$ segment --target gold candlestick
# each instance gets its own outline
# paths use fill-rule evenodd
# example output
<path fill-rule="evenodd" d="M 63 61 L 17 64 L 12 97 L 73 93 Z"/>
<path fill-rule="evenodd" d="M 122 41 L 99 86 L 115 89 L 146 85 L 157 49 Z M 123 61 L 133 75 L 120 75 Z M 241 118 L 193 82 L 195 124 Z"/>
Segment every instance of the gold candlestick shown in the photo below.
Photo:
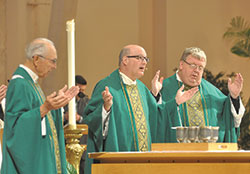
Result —
<path fill-rule="evenodd" d="M 86 145 L 80 145 L 79 142 L 80 137 L 81 139 L 82 133 L 85 129 L 72 129 L 69 127 L 68 127 L 64 129 L 64 131 L 66 142 L 66 158 L 69 163 L 76 169 L 77 173 L 78 174 L 79 174 L 79 166 L 81 158 L 83 153 L 86 149 Z"/>

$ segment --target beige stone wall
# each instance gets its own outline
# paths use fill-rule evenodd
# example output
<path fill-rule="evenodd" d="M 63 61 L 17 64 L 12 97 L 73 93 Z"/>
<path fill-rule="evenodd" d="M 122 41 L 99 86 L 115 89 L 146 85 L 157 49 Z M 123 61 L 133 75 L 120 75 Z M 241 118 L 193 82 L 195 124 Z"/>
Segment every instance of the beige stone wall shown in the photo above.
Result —
<path fill-rule="evenodd" d="M 225 41 L 222 37 L 233 17 L 238 16 L 242 16 L 246 20 L 250 22 L 249 9 L 250 5 L 250 1 L 246 0 L 211 0 L 207 1 L 193 0 L 183 1 L 185 0 L 167 0 L 167 34 L 166 38 L 167 44 L 167 58 L 168 62 L 166 67 L 168 76 L 172 74 L 172 69 L 178 66 L 179 59 L 184 48 L 192 46 L 197 46 L 201 48 L 206 52 L 208 59 L 207 67 L 214 75 L 222 71 L 228 74 L 232 72 L 239 72 L 243 75 L 244 81 L 244 86 L 243 91 L 244 99 L 247 99 L 250 95 L 250 78 L 249 73 L 250 59 L 238 57 L 230 53 L 229 43 Z"/>
<path fill-rule="evenodd" d="M 4 1 L 5 5 L 5 12 L 3 16 L 3 11 L 1 11 L 1 19 L 3 18 L 5 20 L 1 20 L 1 26 L 0 30 L 2 34 L 3 31 L 5 35 L 1 35 L 1 43 L 3 40 L 5 44 L 2 51 L 6 54 L 3 56 L 1 54 L 1 60 L 5 56 L 5 62 L 0 64 L 0 69 L 4 68 L 5 72 L 4 79 L 1 78 L 0 84 L 4 83 L 7 84 L 7 79 L 10 79 L 17 66 L 25 61 L 25 54 L 24 50 L 28 42 L 37 37 L 48 37 L 48 28 L 50 13 L 51 3 L 48 1 L 44 1 L 44 3 L 36 4 L 38 3 L 30 3 L 34 1 L 24 0 L 21 1 L 17 0 L 11 1 Z"/>
<path fill-rule="evenodd" d="M 166 0 L 160 0 L 155 1 L 151 0 L 130 0 L 124 1 L 118 0 L 101 1 L 95 0 L 93 1 L 79 1 L 76 20 L 78 23 L 76 30 L 77 40 L 76 53 L 78 62 L 83 62 L 76 65 L 76 72 L 87 78 L 89 85 L 87 91 L 90 96 L 95 83 L 105 77 L 118 67 L 118 56 L 122 47 L 128 44 L 138 44 L 142 46 L 146 49 L 150 62 L 144 76 L 141 80 L 149 87 L 151 83 L 151 79 L 159 68 L 165 75 L 166 73 L 165 65 L 167 60 L 165 59 L 166 55 Z"/>
<path fill-rule="evenodd" d="M 76 26 L 76 74 L 80 74 L 87 78 L 88 84 L 87 94 L 90 95 L 96 83 L 117 68 L 120 49 L 127 44 L 138 44 L 144 47 L 151 59 L 144 77 L 141 79 L 146 85 L 150 86 L 151 80 L 156 70 L 160 69 L 165 78 L 173 74 L 173 69 L 178 66 L 179 57 L 185 47 L 196 46 L 201 47 L 207 53 L 208 59 L 208 63 L 207 68 L 215 74 L 221 71 L 228 73 L 235 72 L 241 72 L 244 78 L 244 87 L 243 92 L 246 99 L 250 96 L 249 87 L 250 80 L 248 64 L 249 60 L 232 55 L 229 51 L 229 44 L 222 39 L 222 36 L 228 26 L 231 19 L 236 16 L 241 16 L 250 21 L 249 13 L 250 1 L 246 0 L 212 0 L 208 1 L 194 0 L 107 0 L 38 0 L 18 0 L 8 1 L 0 0 L 1 6 L 0 18 L 1 22 L 0 28 L 1 38 L 0 46 L 1 56 L 0 60 L 5 63 L 0 65 L 0 71 L 2 72 L 1 83 L 5 83 L 17 66 L 25 60 L 24 49 L 26 44 L 35 37 L 48 37 L 54 41 L 58 50 L 58 66 L 56 71 L 51 74 L 51 76 L 42 82 L 42 86 L 47 94 L 57 89 L 67 82 L 67 59 L 66 36 L 65 24 L 67 19 L 75 18 Z"/>
<path fill-rule="evenodd" d="M 103 1 L 97 0 L 93 0 L 89 1 L 79 1 L 77 12 L 76 23 L 76 73 L 83 75 L 88 80 L 88 94 L 90 95 L 95 84 L 101 79 L 105 77 L 118 67 L 118 56 L 121 49 L 124 45 L 132 43 L 135 44 L 139 44 L 139 31 L 138 0 L 132 0 L 121 1 L 113 0 Z"/>
<path fill-rule="evenodd" d="M 6 51 L 6 4 L 5 0 L 0 0 L 0 61 L 2 65 L 0 67 L 0 74 L 1 74 L 0 78 L 0 82 L 2 83 L 6 83 Z"/>

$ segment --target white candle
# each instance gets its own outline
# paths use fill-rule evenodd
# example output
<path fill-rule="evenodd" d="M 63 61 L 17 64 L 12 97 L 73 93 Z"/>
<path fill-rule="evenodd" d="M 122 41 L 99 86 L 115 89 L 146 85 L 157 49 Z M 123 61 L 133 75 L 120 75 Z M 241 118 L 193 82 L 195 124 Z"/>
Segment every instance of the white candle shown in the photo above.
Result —
<path fill-rule="evenodd" d="M 75 25 L 74 20 L 70 20 L 72 21 L 67 21 L 66 24 L 67 30 L 66 28 L 67 34 L 67 39 L 68 57 L 68 86 L 69 88 L 73 86 L 75 86 Z M 75 98 L 73 98 L 69 103 L 68 111 L 69 117 L 69 127 L 73 129 L 77 128 L 76 127 L 76 107 Z"/>

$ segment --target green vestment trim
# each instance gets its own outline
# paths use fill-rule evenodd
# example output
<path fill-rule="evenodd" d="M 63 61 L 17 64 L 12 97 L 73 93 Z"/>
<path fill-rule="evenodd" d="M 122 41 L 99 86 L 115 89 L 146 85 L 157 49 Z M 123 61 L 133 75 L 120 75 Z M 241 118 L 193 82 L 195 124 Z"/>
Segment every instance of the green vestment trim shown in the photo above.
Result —
<path fill-rule="evenodd" d="M 203 108 L 201 100 L 201 97 L 199 92 L 197 92 L 191 99 L 186 102 L 187 104 L 187 109 L 189 120 L 189 125 L 192 126 L 205 126 L 205 122 L 204 117 Z"/>
<path fill-rule="evenodd" d="M 184 126 L 208 126 L 209 124 L 207 108 L 206 101 L 203 94 L 202 86 L 200 84 L 199 87 L 199 92 L 196 93 L 191 99 L 186 102 L 182 104 L 181 104 L 183 112 L 184 122 Z M 185 85 L 184 90 L 188 90 L 192 88 L 190 87 L 186 87 Z M 179 83 L 178 81 L 178 86 L 181 87 L 180 81 Z"/>
<path fill-rule="evenodd" d="M 123 84 L 118 68 L 108 76 L 97 83 L 95 87 L 90 100 L 84 111 L 84 123 L 88 125 L 88 132 L 87 153 L 96 152 L 103 152 L 101 151 L 111 152 L 138 151 L 146 149 L 139 146 L 138 140 L 141 133 L 137 130 L 136 123 L 135 108 L 132 104 L 131 91 Z M 140 80 L 136 80 L 136 88 L 137 88 L 139 97 L 137 99 L 140 103 L 139 107 L 143 112 L 145 122 L 142 124 L 146 131 L 142 132 L 145 136 L 144 141 L 147 141 L 147 149 L 151 151 L 151 141 L 156 143 L 156 140 L 162 130 L 158 130 L 158 122 L 166 121 L 168 125 L 170 116 L 176 114 L 176 104 L 171 108 L 166 106 L 165 102 L 161 105 L 157 104 L 154 98 L 148 89 Z M 113 104 L 110 110 L 107 135 L 104 140 L 102 129 L 103 131 L 102 122 L 102 112 L 103 102 L 102 93 L 105 89 L 106 85 L 109 89 L 109 91 L 113 97 Z M 84 174 L 91 174 L 91 165 L 94 161 L 86 156 L 85 170 Z M 164 131 L 169 132 L 169 127 L 164 127 Z M 173 100 L 172 106 L 175 102 Z"/>
<path fill-rule="evenodd" d="M 133 113 L 136 130 L 137 133 L 139 150 L 142 151 L 148 151 L 148 142 L 147 129 L 146 120 L 142 106 L 142 104 L 140 98 L 139 92 L 136 85 L 126 85 L 126 87 L 131 105 Z"/>
<path fill-rule="evenodd" d="M 41 118 L 40 108 L 42 101 L 42 92 L 39 93 L 31 77 L 24 68 L 18 67 L 9 83 L 6 98 L 5 123 L 2 147 L 3 157 L 1 170 L 1 174 L 54 174 L 60 172 L 63 174 L 67 174 L 64 132 L 62 122 L 62 113 L 60 109 L 52 110 L 43 119 L 46 124 L 46 135 L 42 137 Z M 58 169 L 58 157 L 61 164 L 61 169 Z M 49 126 L 52 119 L 54 126 Z M 53 136 L 56 130 L 57 137 Z M 51 120 L 49 122 L 49 115 L 50 115 Z M 56 145 L 54 140 L 57 140 Z M 59 153 L 61 155 L 54 155 Z"/>
<path fill-rule="evenodd" d="M 239 136 L 239 128 L 236 129 L 234 123 L 234 118 L 231 112 L 230 96 L 225 96 L 220 90 L 210 83 L 204 79 L 202 79 L 199 88 L 201 99 L 203 110 L 205 125 L 210 126 L 219 126 L 219 137 L 218 142 L 237 142 L 237 136 Z M 175 74 L 168 78 L 163 81 L 163 88 L 161 89 L 162 99 L 167 102 L 175 99 L 176 94 L 181 85 L 177 79 Z M 188 114 L 187 112 L 186 103 L 179 105 L 180 116 L 177 114 L 172 116 L 170 120 L 170 125 L 174 126 L 180 126 L 180 121 L 185 126 L 189 126 Z M 171 134 L 162 132 L 162 137 L 159 142 L 176 142 L 176 132 L 173 128 L 170 133 Z M 160 122 L 158 127 L 164 127 L 168 126 L 165 122 Z M 169 135 L 168 138 L 163 138 L 167 135 Z"/>
<path fill-rule="evenodd" d="M 134 146 L 134 147 L 137 152 L 138 148 L 139 150 L 138 143 L 136 136 L 137 138 L 137 132 L 135 130 L 135 123 L 132 115 L 133 113 L 133 109 L 131 108 L 131 104 L 130 104 L 128 95 L 126 91 L 126 87 L 124 85 L 122 81 L 121 82 L 121 86 L 125 97 L 129 112 L 130 119 L 133 132 Z"/>
<path fill-rule="evenodd" d="M 50 127 L 52 131 L 52 137 L 54 145 L 55 152 L 55 156 L 57 169 L 57 173 L 59 174 L 63 173 L 61 171 L 61 167 L 60 152 L 59 148 L 57 132 L 55 126 L 54 121 L 53 121 L 51 112 L 49 111 L 47 114 L 47 115 L 49 122 Z M 45 96 L 42 90 L 41 89 L 40 85 L 37 83 L 35 83 L 35 87 L 30 81 L 30 83 L 36 92 L 38 92 L 37 94 L 39 98 L 41 106 L 45 101 Z"/>

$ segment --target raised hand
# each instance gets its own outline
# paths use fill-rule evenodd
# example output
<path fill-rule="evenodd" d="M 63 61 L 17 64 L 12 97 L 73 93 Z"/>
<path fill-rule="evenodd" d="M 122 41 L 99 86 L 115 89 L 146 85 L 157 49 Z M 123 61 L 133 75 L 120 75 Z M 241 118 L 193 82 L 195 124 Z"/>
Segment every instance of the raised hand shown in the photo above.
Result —
<path fill-rule="evenodd" d="M 1 85 L 0 88 L 0 102 L 2 102 L 2 101 L 5 97 L 6 96 L 7 86 L 5 85 Z"/>
<path fill-rule="evenodd" d="M 67 89 L 67 85 L 66 84 L 63 88 L 58 91 L 58 96 L 64 96 L 68 97 L 69 101 L 78 94 L 80 89 L 79 88 L 78 86 L 73 86 L 69 89 Z"/>
<path fill-rule="evenodd" d="M 192 98 L 194 94 L 198 91 L 198 87 L 194 87 L 186 91 L 183 91 L 184 87 L 184 85 L 181 86 L 181 87 L 177 92 L 175 99 L 177 104 L 179 105 L 183 103 Z"/>
<path fill-rule="evenodd" d="M 102 97 L 104 101 L 104 109 L 108 112 L 110 109 L 113 103 L 113 97 L 109 91 L 109 88 L 106 86 L 104 91 L 102 93 Z"/>
<path fill-rule="evenodd" d="M 151 82 L 151 89 L 152 87 L 151 91 L 154 96 L 157 96 L 162 87 L 163 81 L 164 78 L 162 76 L 159 81 L 160 70 L 158 70 L 155 75 Z"/>
<path fill-rule="evenodd" d="M 44 103 L 40 108 L 41 114 L 42 117 L 46 115 L 50 110 L 53 110 L 58 109 L 64 106 L 69 103 L 70 100 L 79 93 L 79 87 L 77 86 L 73 86 L 69 89 L 67 89 L 67 85 L 66 84 L 63 88 L 58 91 L 58 94 L 55 92 L 46 97 L 46 99 Z"/>
<path fill-rule="evenodd" d="M 235 99 L 239 96 L 241 91 L 243 87 L 243 78 L 241 74 L 239 73 L 237 73 L 235 77 L 233 83 L 231 78 L 228 79 L 228 87 L 231 97 Z"/>

